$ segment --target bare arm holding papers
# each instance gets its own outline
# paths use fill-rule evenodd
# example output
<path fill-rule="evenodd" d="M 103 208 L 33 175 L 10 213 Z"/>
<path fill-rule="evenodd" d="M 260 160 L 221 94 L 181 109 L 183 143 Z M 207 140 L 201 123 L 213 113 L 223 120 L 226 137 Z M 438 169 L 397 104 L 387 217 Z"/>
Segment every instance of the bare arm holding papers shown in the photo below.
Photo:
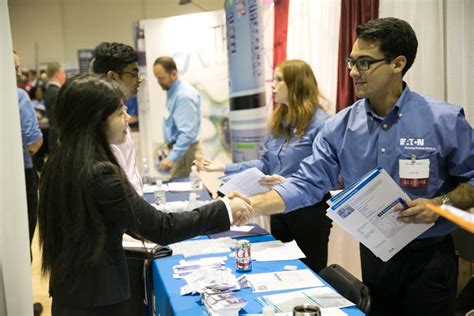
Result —
<path fill-rule="evenodd" d="M 439 217 L 439 215 L 429 208 L 426 207 L 427 202 L 436 205 L 443 205 L 442 197 L 435 197 L 437 198 L 430 199 L 422 198 L 414 200 L 408 203 L 409 208 L 404 210 L 400 205 L 395 210 L 400 212 L 399 220 L 408 223 L 434 223 Z M 453 190 L 444 196 L 450 201 L 450 203 L 454 206 L 461 209 L 467 209 L 474 205 L 474 187 L 467 183 L 464 183 L 459 185 Z"/>

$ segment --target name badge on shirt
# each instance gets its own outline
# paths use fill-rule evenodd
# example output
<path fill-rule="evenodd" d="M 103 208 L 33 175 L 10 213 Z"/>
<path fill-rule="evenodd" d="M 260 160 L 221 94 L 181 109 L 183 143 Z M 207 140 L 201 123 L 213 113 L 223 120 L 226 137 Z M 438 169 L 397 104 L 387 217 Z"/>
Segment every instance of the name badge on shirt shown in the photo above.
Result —
<path fill-rule="evenodd" d="M 164 114 L 164 118 L 166 121 L 169 117 L 169 111 L 166 109 L 165 109 Z"/>
<path fill-rule="evenodd" d="M 430 159 L 417 159 L 413 156 L 411 160 L 407 160 L 399 159 L 399 170 L 400 186 L 405 187 L 427 187 L 429 183 L 429 173 Z"/>

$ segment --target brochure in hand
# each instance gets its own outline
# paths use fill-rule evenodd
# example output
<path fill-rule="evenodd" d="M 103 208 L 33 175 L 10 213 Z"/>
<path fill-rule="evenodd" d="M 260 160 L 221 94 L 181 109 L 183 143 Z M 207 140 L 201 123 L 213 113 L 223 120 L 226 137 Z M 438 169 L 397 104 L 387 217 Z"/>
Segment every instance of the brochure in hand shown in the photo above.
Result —
<path fill-rule="evenodd" d="M 377 257 L 386 262 L 413 240 L 434 225 L 432 224 L 420 224 L 404 223 L 397 220 L 399 213 L 394 211 L 395 206 L 399 204 L 406 208 L 406 202 L 411 200 L 408 196 L 388 174 L 385 170 L 379 167 L 366 174 L 338 194 L 328 200 L 329 207 L 325 214 L 373 252 Z"/>

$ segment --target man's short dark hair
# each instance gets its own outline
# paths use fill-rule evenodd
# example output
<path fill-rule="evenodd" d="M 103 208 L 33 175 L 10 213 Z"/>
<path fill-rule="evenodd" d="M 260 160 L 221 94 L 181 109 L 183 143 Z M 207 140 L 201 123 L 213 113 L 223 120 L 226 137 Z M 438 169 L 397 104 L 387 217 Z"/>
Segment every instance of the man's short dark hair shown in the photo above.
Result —
<path fill-rule="evenodd" d="M 107 42 L 103 42 L 96 47 L 94 53 L 94 58 L 93 69 L 94 73 L 101 74 L 105 74 L 109 71 L 121 72 L 129 64 L 138 61 L 138 55 L 134 48 L 128 45 L 121 43 L 113 42 L 111 43 Z"/>
<path fill-rule="evenodd" d="M 153 66 L 155 66 L 159 64 L 164 68 L 167 73 L 169 73 L 174 70 L 177 70 L 177 67 L 175 62 L 171 57 L 167 56 L 163 56 L 158 58 L 157 58 L 154 63 Z"/>
<path fill-rule="evenodd" d="M 378 42 L 380 46 L 380 49 L 386 58 L 395 58 L 402 55 L 407 59 L 407 63 L 401 74 L 403 75 L 410 69 L 416 57 L 418 42 L 414 31 L 410 24 L 403 20 L 395 18 L 381 18 L 372 20 L 364 24 L 357 26 L 356 30 L 357 38 L 370 42 Z"/>

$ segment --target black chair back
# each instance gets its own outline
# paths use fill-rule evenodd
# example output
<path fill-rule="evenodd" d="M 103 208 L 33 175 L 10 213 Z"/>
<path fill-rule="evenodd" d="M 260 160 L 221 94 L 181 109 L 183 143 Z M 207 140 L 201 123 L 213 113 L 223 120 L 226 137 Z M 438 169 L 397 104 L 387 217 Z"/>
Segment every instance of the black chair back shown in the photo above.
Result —
<path fill-rule="evenodd" d="M 370 310 L 371 302 L 370 293 L 368 287 L 349 272 L 339 265 L 333 264 L 324 268 L 320 271 L 319 275 L 344 297 L 352 302 L 367 315 Z"/>

